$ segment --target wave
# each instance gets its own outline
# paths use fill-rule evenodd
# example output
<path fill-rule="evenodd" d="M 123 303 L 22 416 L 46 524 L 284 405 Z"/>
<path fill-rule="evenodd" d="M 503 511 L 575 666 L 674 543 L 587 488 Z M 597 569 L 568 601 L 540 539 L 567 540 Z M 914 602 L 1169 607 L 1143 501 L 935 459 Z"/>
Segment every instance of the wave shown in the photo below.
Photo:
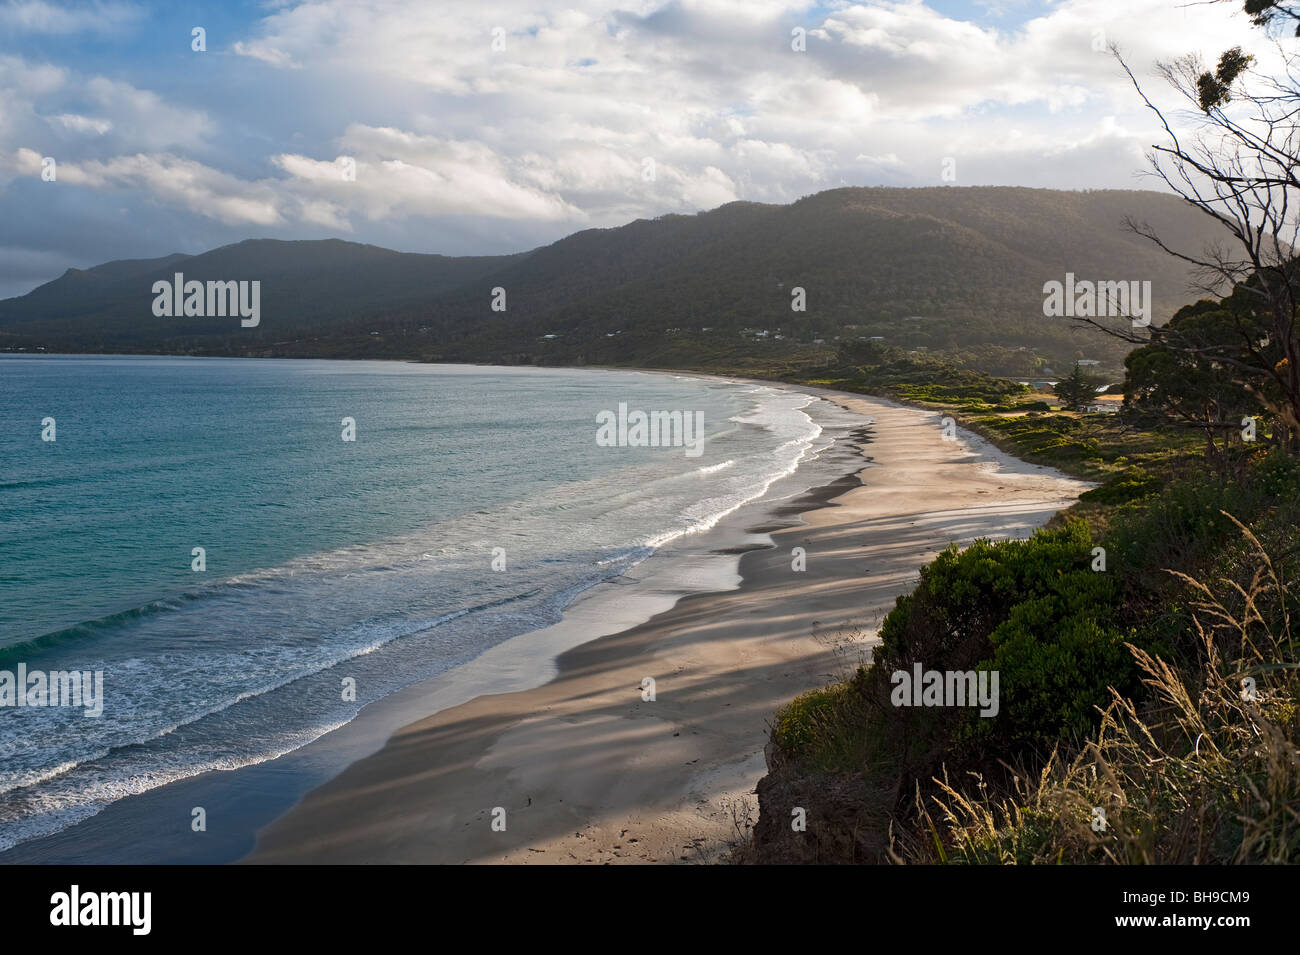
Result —
<path fill-rule="evenodd" d="M 656 549 L 682 537 L 711 530 L 724 518 L 746 504 L 764 496 L 775 482 L 794 473 L 823 429 L 802 409 L 819 399 L 801 394 L 805 401 L 801 406 L 779 409 L 760 402 L 759 406 L 748 414 L 735 416 L 728 420 L 759 426 L 775 433 L 784 416 L 779 413 L 782 409 L 799 417 L 792 422 L 784 421 L 797 427 L 796 435 L 782 443 L 771 454 L 781 463 L 759 481 L 723 500 L 707 513 L 694 518 L 687 526 L 669 529 L 642 542 L 647 546 Z M 749 391 L 775 397 L 791 394 L 760 386 Z M 720 471 L 734 462 L 729 461 L 711 467 L 715 471 Z M 789 456 L 782 461 L 782 452 L 788 452 Z M 706 469 L 697 469 L 697 475 Z"/>
<path fill-rule="evenodd" d="M 42 479 L 8 481 L 0 481 L 0 491 L 15 489 L 34 488 L 45 488 L 76 483 L 76 478 L 42 478 Z"/>
<path fill-rule="evenodd" d="M 76 641 L 94 637 L 105 631 L 158 614 L 179 610 L 186 604 L 202 597 L 201 593 L 185 592 L 85 621 L 27 640 L 0 647 L 0 664 L 38 652 L 45 651 Z"/>
<path fill-rule="evenodd" d="M 82 751 L 69 754 L 64 744 L 50 745 L 46 766 L 30 766 L 0 784 L 11 807 L 36 813 L 0 821 L 0 849 L 71 825 L 117 799 L 206 771 L 251 765 L 297 749 L 330 730 L 318 728 L 338 715 L 294 711 L 293 701 L 314 689 L 310 682 L 290 691 L 289 686 L 394 644 L 361 668 L 382 669 L 396 659 L 418 661 L 410 672 L 399 668 L 396 679 L 422 680 L 428 644 L 404 639 L 465 617 L 544 595 L 541 609 L 530 607 L 470 626 L 471 641 L 460 637 L 459 624 L 435 639 L 453 668 L 489 647 L 507 631 L 528 632 L 542 626 L 582 592 L 627 571 L 675 539 L 709 530 L 738 508 L 765 495 L 776 481 L 795 472 L 817 444 L 823 428 L 803 410 L 817 398 L 761 386 L 744 390 L 748 412 L 725 420 L 737 425 L 710 436 L 726 459 L 666 475 L 634 469 L 540 489 L 489 509 L 452 515 L 447 521 L 381 541 L 347 546 L 296 557 L 279 566 L 245 571 L 205 586 L 82 622 L 0 650 L 0 661 L 90 639 L 167 613 L 197 611 L 199 620 L 230 612 L 225 606 L 194 608 L 192 604 L 245 592 L 266 612 L 247 633 L 268 637 L 268 645 L 253 645 L 264 683 L 231 676 L 251 658 L 234 650 L 210 656 L 197 671 L 192 659 L 144 659 L 150 689 L 171 687 L 166 696 L 141 694 L 121 711 L 130 719 L 105 738 L 81 740 Z M 480 592 L 448 600 L 439 581 L 477 568 L 488 543 L 511 542 L 507 534 L 544 540 L 524 587 L 491 585 L 496 595 Z M 310 606 L 338 581 L 360 573 L 376 583 L 347 591 L 366 598 L 352 601 L 358 612 L 320 628 L 318 640 L 307 627 L 294 631 L 295 644 L 277 645 L 275 622 L 290 617 L 295 606 Z M 177 731 L 244 703 L 252 706 L 193 731 Z M 428 588 L 437 600 L 405 600 L 408 580 Z M 176 686 L 197 686 L 206 692 L 175 707 Z M 193 677 L 174 685 L 159 681 L 179 667 L 190 667 Z M 219 737 L 221 760 L 212 760 L 213 749 L 195 743 L 206 736 Z M 473 601 L 479 602 L 434 616 L 439 604 Z M 167 619 L 147 627 L 163 635 L 177 628 Z M 544 564 L 572 565 L 557 581 Z M 373 693 L 390 694 L 397 684 L 387 680 Z M 136 716 L 137 701 L 158 708 Z M 755 427 L 769 433 L 754 448 Z M 374 617 L 375 607 L 399 608 Z M 239 728 L 257 728 L 245 739 Z"/>
<path fill-rule="evenodd" d="M 48 795 L 34 801 L 31 814 L 15 820 L 6 820 L 0 830 L 0 853 L 24 842 L 53 834 L 94 816 L 118 800 L 212 771 L 232 771 L 275 759 L 294 751 L 347 724 L 350 720 L 340 720 L 311 727 L 282 740 L 279 745 L 237 756 L 202 761 L 182 766 L 160 767 L 145 773 L 119 777 L 74 791 Z"/>
<path fill-rule="evenodd" d="M 452 621 L 472 614 L 494 609 L 536 596 L 540 591 L 535 589 L 444 614 L 431 620 L 415 622 L 368 644 L 321 662 L 312 668 L 290 673 L 283 678 L 238 694 L 233 698 L 165 726 L 152 728 L 146 733 L 57 765 L 18 775 L 8 782 L 0 781 L 0 795 L 41 783 L 65 774 L 84 764 L 109 758 L 116 753 L 158 740 L 208 717 L 223 712 L 240 703 L 260 697 L 359 657 L 367 655 L 401 637 L 427 632 Z"/>

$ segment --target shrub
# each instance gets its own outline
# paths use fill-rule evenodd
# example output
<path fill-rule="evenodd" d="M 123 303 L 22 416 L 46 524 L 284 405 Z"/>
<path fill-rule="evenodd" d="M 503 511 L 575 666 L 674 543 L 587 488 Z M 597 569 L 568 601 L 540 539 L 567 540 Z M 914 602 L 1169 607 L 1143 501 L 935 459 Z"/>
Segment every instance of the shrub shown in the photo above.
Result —
<path fill-rule="evenodd" d="M 1137 569 L 1157 574 L 1163 569 L 1186 570 L 1194 568 L 1227 546 L 1237 536 L 1230 512 L 1248 524 L 1279 503 L 1293 501 L 1300 496 L 1300 465 L 1277 451 L 1262 457 L 1236 477 L 1202 472 L 1168 485 L 1158 497 L 1135 500 L 1122 508 L 1113 521 L 1107 546 L 1113 568 Z"/>
<path fill-rule="evenodd" d="M 915 592 L 901 598 L 882 624 L 875 665 L 878 696 L 884 692 L 883 681 L 895 670 L 909 670 L 915 662 L 927 669 L 960 670 L 983 669 L 999 671 L 1000 711 L 996 718 L 983 718 L 970 711 L 955 715 L 926 710 L 900 716 L 920 743 L 940 747 L 963 741 L 992 748 L 994 757 L 1024 743 L 1049 747 L 1058 740 L 1084 734 L 1095 725 L 1098 707 L 1107 704 L 1110 686 L 1131 687 L 1134 669 L 1122 641 L 1133 638 L 1116 625 L 1120 588 L 1114 576 L 1091 571 L 1092 543 L 1086 524 L 1073 520 L 1058 530 L 1039 531 L 1031 539 L 999 542 L 977 541 L 962 551 L 950 546 L 923 570 Z"/>
<path fill-rule="evenodd" d="M 1136 468 L 1117 476 L 1103 485 L 1080 494 L 1080 500 L 1109 505 L 1116 505 L 1143 498 L 1158 492 L 1164 483 L 1161 479 Z"/>
<path fill-rule="evenodd" d="M 1018 778 L 1012 791 L 995 798 L 981 780 L 976 788 L 944 777 L 928 797 L 917 794 L 915 825 L 895 830 L 894 858 L 914 862 L 1081 864 L 1300 864 L 1300 664 L 1290 620 L 1296 604 L 1284 571 L 1250 530 L 1224 515 L 1251 547 L 1251 570 L 1214 588 L 1191 577 L 1182 580 L 1196 594 L 1190 624 L 1201 647 L 1200 667 L 1179 669 L 1139 647 L 1128 647 L 1153 697 L 1145 706 L 1119 692 L 1115 693 L 1090 744 L 1071 755 L 1051 758 L 1041 771 Z M 1105 812 L 1105 827 L 1093 829 L 1097 807 Z M 1254 681 L 1249 693 L 1242 689 L 1246 675 Z"/>
<path fill-rule="evenodd" d="M 1009 619 L 990 635 L 996 651 L 986 668 L 1000 672 L 1002 719 L 980 721 L 976 727 L 981 734 L 999 740 L 1003 749 L 1026 743 L 1048 753 L 1060 739 L 1079 740 L 1097 725 L 1100 710 L 1110 701 L 1110 688 L 1136 692 L 1134 660 L 1123 644 L 1137 640 L 1136 634 L 1113 625 L 1116 589 L 1112 579 L 1096 573 L 1078 571 L 1062 576 L 1057 592 L 1022 602 L 1013 608 Z"/>

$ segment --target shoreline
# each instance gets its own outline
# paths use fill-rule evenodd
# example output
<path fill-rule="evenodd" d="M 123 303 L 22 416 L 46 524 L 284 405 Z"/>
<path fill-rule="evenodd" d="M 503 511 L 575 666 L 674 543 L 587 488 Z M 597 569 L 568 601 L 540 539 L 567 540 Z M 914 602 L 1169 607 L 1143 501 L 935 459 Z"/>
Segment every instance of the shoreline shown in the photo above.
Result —
<path fill-rule="evenodd" d="M 749 534 L 771 534 L 772 546 L 743 550 L 738 589 L 688 594 L 643 624 L 587 639 L 559 654 L 553 679 L 537 687 L 487 695 L 434 711 L 399 728 L 379 750 L 353 763 L 260 831 L 248 863 L 587 862 L 682 862 L 719 860 L 754 820 L 753 784 L 767 771 L 763 755 L 770 716 L 793 697 L 842 677 L 871 646 L 877 625 L 897 596 L 910 590 L 921 566 L 950 543 L 985 537 L 1026 536 L 1074 500 L 1089 484 L 1019 460 L 962 428 L 955 443 L 940 441 L 938 413 L 830 389 L 784 385 L 822 397 L 872 421 L 872 439 L 853 475 L 811 490 L 772 515 L 798 517 L 793 527 L 779 520 L 746 528 Z M 806 549 L 806 571 L 793 571 L 790 554 L 795 545 Z M 641 696 L 645 677 L 656 680 L 653 702 Z"/>
<path fill-rule="evenodd" d="M 773 481 L 762 495 L 740 506 L 708 529 L 677 539 L 620 575 L 580 592 L 565 609 L 558 623 L 512 637 L 448 671 L 413 683 L 367 704 L 352 719 L 312 741 L 275 758 L 224 770 L 209 770 L 113 801 L 89 818 L 0 852 L 0 863 L 228 863 L 249 854 L 256 831 L 286 812 L 305 794 L 381 748 L 392 733 L 434 711 L 463 704 L 479 696 L 531 688 L 555 677 L 557 657 L 573 646 L 633 628 L 693 594 L 722 591 L 739 585 L 738 567 L 745 553 L 771 546 L 768 535 L 745 530 L 754 512 L 767 512 L 819 484 L 823 475 L 841 477 L 855 468 L 834 458 L 844 455 L 843 442 L 860 423 L 856 416 L 830 414 L 826 407 L 814 414 L 824 431 L 793 472 Z M 222 820 L 199 837 L 189 831 L 190 812 L 201 805 L 212 820 Z M 801 391 L 780 383 L 753 383 L 787 392 Z"/>
<path fill-rule="evenodd" d="M 846 652 L 863 653 L 894 596 L 910 590 L 920 566 L 951 539 L 1027 534 L 1073 500 L 1088 484 L 1019 460 L 965 429 L 941 453 L 881 460 L 879 417 L 882 413 L 934 451 L 941 413 L 833 389 L 744 377 L 643 368 L 642 372 L 747 383 L 818 397 L 851 412 L 832 428 L 833 442 L 765 492 L 699 536 L 698 546 L 654 556 L 625 576 L 597 585 L 573 600 L 560 623 L 512 638 L 454 669 L 376 700 L 339 728 L 278 758 L 225 771 L 210 771 L 113 802 L 91 818 L 0 853 L 0 863 L 204 863 L 302 861 L 713 861 L 734 841 L 753 805 L 752 786 L 766 770 L 762 751 L 771 714 L 800 692 L 823 686 L 844 674 Z M 478 725 L 497 727 L 496 734 L 474 734 L 455 753 L 446 738 L 418 747 L 417 763 L 443 765 L 454 757 L 458 775 L 447 785 L 454 789 L 491 769 L 496 747 L 512 747 L 547 688 L 583 685 L 581 698 L 602 700 L 607 714 L 640 704 L 639 676 L 621 697 L 611 698 L 610 673 L 634 644 L 652 656 L 689 653 L 691 641 L 701 642 L 713 683 L 724 683 L 756 658 L 766 660 L 760 690 L 737 694 L 741 718 L 702 719 L 697 709 L 673 717 L 684 729 L 651 747 L 657 752 L 703 747 L 682 754 L 681 767 L 693 767 L 622 801 L 640 818 L 652 818 L 657 838 L 632 837 L 640 854 L 626 855 L 603 811 L 599 796 L 612 785 L 608 773 L 595 775 L 588 791 L 569 795 L 577 823 L 563 858 L 554 831 L 509 857 L 496 858 L 500 838 L 457 855 L 433 850 L 401 855 L 420 840 L 401 835 L 395 845 L 320 846 L 311 826 L 342 831 L 372 810 L 414 823 L 430 794 L 379 812 L 373 784 L 363 782 L 360 806 L 321 818 L 322 801 L 345 806 L 333 794 L 406 747 L 405 737 L 452 713 L 483 712 Z M 848 532 L 861 514 L 832 516 L 851 498 L 862 501 L 864 475 L 934 472 L 935 464 L 974 473 L 985 467 L 1045 479 L 1052 490 L 1073 489 L 1035 502 L 1031 514 L 988 508 L 946 526 L 961 536 L 918 539 L 926 546 L 903 577 L 854 592 L 859 573 L 846 565 L 844 553 L 805 578 L 830 577 L 817 586 L 844 606 L 844 619 L 814 620 L 797 588 L 773 598 L 772 555 L 805 533 L 820 537 Z M 749 620 L 768 601 L 799 604 L 797 632 L 766 632 L 781 642 L 765 647 L 761 636 L 735 634 L 737 615 Z M 517 783 L 493 787 L 503 795 L 486 805 L 454 808 L 451 814 L 460 820 L 510 801 Z M 729 639 L 701 640 L 700 619 L 721 614 Z M 189 831 L 190 808 L 202 805 L 216 823 L 199 837 Z M 629 739 L 612 744 L 613 763 L 632 775 Z M 530 743 L 523 758 L 510 754 L 504 759 L 531 766 L 547 745 Z M 971 491 L 966 506 L 994 503 L 992 485 Z M 377 788 L 391 787 L 393 772 L 411 776 L 409 763 L 386 769 Z M 512 720 L 501 702 L 520 698 L 533 702 Z M 868 640 L 845 641 L 836 633 L 863 624 Z M 669 630 L 684 619 L 688 635 L 674 646 Z M 932 482 L 938 492 L 957 486 L 944 477 Z M 789 553 L 777 562 L 790 584 Z M 584 768 L 575 764 L 568 772 L 579 782 Z M 580 725 L 581 710 L 562 717 Z M 664 839 L 682 843 L 672 856 Z M 853 616 L 854 601 L 871 611 Z M 727 658 L 727 640 L 741 648 Z M 605 675 L 592 677 L 592 659 Z M 944 523 L 944 511 L 925 515 Z M 552 811 L 566 798 L 556 793 Z"/>

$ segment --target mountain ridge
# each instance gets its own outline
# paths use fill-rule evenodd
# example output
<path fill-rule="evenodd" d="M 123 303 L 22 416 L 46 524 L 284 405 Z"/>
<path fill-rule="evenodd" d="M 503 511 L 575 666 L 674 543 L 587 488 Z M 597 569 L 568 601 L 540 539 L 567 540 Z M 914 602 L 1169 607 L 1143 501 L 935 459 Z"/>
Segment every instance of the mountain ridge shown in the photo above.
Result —
<path fill-rule="evenodd" d="M 903 348 L 950 352 L 983 348 L 999 355 L 1026 350 L 1040 363 L 1094 354 L 1111 365 L 1122 359 L 1124 347 L 1098 334 L 1079 345 L 1079 330 L 1042 316 L 1043 284 L 1072 270 L 1079 278 L 1152 281 L 1158 323 L 1195 298 L 1186 266 L 1125 228 L 1125 218 L 1149 222 L 1161 233 L 1204 245 L 1221 238 L 1213 222 L 1170 195 L 1138 190 L 1061 191 L 1018 187 L 845 187 L 815 193 L 785 205 L 738 201 L 692 215 L 672 214 L 577 232 L 535 249 L 499 256 L 459 256 L 397 251 L 337 238 L 318 240 L 249 239 L 199 253 L 113 261 L 60 276 L 22 296 L 0 301 L 0 349 L 341 357 L 386 357 L 430 360 L 621 364 L 673 358 L 664 340 L 677 336 L 710 350 L 732 351 L 754 329 L 770 333 L 753 347 L 774 354 L 800 346 L 830 348 L 837 339 L 878 336 Z M 263 323 L 256 329 L 241 330 L 222 318 L 155 318 L 150 310 L 152 282 L 178 272 L 192 280 L 261 280 Z M 792 311 L 791 292 L 805 290 L 806 312 Z M 495 289 L 505 289 L 505 311 L 494 311 Z"/>

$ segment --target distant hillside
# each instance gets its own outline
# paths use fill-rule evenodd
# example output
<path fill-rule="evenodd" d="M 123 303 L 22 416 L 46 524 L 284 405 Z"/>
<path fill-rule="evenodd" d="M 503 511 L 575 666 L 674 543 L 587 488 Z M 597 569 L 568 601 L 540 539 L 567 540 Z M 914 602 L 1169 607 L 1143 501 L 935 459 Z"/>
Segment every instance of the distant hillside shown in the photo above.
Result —
<path fill-rule="evenodd" d="M 22 297 L 0 301 L 0 348 L 408 358 L 513 362 L 689 365 L 747 354 L 777 357 L 797 348 L 830 348 L 837 338 L 881 336 L 890 344 L 963 355 L 997 373 L 1028 374 L 1034 367 L 1090 356 L 1113 366 L 1124 354 L 1119 344 L 1042 315 L 1043 283 L 1073 271 L 1080 280 L 1151 280 L 1157 323 L 1194 298 L 1184 265 L 1122 227 L 1125 217 L 1147 222 L 1182 247 L 1198 252 L 1217 236 L 1209 219 L 1172 197 L 1145 191 L 1068 192 L 998 187 L 920 189 L 850 188 L 827 191 L 785 206 L 738 202 L 692 216 L 671 215 L 610 229 L 581 231 L 549 246 L 513 256 L 461 258 L 403 253 L 339 241 L 248 241 L 199 255 L 120 262 L 68 273 Z M 180 270 L 187 279 L 261 279 L 262 323 L 252 330 L 228 319 L 153 317 L 151 283 Z M 791 311 L 791 289 L 805 289 L 807 311 Z M 491 310 L 493 288 L 505 288 L 507 311 Z"/>
<path fill-rule="evenodd" d="M 338 240 L 310 241 L 249 240 L 197 255 L 175 254 L 156 259 L 114 261 L 86 270 L 73 269 L 24 296 L 0 301 L 0 348 L 11 340 L 39 340 L 49 351 L 71 346 L 74 350 L 151 351 L 159 349 L 198 350 L 234 335 L 233 352 L 280 339 L 286 330 L 328 335 L 334 323 L 403 306 L 412 307 L 517 261 L 523 255 L 461 258 L 400 252 Z M 258 329 L 243 330 L 226 318 L 156 318 L 152 311 L 154 281 L 171 280 L 178 271 L 188 280 L 261 280 L 261 314 L 267 318 Z M 250 337 L 241 343 L 238 332 Z"/>

